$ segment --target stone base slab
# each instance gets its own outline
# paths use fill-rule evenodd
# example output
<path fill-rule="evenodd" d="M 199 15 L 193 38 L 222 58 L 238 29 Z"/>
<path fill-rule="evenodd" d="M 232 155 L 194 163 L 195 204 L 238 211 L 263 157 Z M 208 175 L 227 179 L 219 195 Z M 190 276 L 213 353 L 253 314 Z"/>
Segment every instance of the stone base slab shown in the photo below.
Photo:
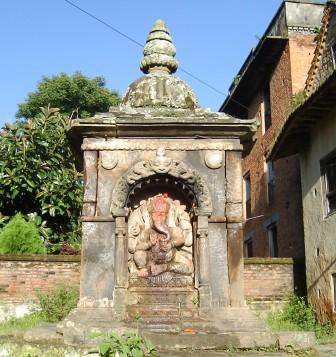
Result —
<path fill-rule="evenodd" d="M 221 312 L 222 319 L 213 320 L 195 319 L 184 319 L 175 324 L 163 321 L 151 324 L 143 324 L 139 321 L 128 322 L 118 321 L 114 317 L 113 309 L 105 308 L 99 309 L 75 309 L 63 323 L 58 326 L 58 332 L 63 334 L 65 344 L 73 346 L 97 346 L 97 340 L 92 338 L 93 335 L 114 331 L 120 333 L 138 330 L 142 336 L 149 338 L 160 350 L 177 350 L 181 349 L 200 350 L 206 350 L 236 348 L 252 348 L 276 346 L 283 348 L 289 345 L 299 349 L 311 348 L 316 344 L 314 333 L 302 332 L 272 332 L 267 330 L 263 321 L 259 320 L 247 309 L 242 308 L 240 312 L 236 309 L 228 308 Z"/>

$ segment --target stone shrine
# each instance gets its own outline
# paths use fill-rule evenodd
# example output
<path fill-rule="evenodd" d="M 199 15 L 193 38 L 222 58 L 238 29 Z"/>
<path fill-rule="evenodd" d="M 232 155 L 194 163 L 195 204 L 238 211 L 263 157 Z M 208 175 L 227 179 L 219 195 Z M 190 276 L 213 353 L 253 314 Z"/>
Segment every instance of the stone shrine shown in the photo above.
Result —
<path fill-rule="evenodd" d="M 239 120 L 228 115 L 200 108 L 192 90 L 184 81 L 173 75 L 178 66 L 175 56 L 176 51 L 169 33 L 163 21 L 158 20 L 149 34 L 140 67 L 145 74 L 129 86 L 121 104 L 107 112 L 89 118 L 73 120 L 70 131 L 79 164 L 84 170 L 84 200 L 82 214 L 82 255 L 80 299 L 77 309 L 70 314 L 64 325 L 65 340 L 72 344 L 85 340 L 84 328 L 100 329 L 126 328 L 138 325 L 146 331 L 171 331 L 191 325 L 194 330 L 202 328 L 208 330 L 245 330 L 252 326 L 247 322 L 253 320 L 245 304 L 243 288 L 243 253 L 242 230 L 243 218 L 241 157 L 249 150 L 257 125 L 255 120 Z"/>

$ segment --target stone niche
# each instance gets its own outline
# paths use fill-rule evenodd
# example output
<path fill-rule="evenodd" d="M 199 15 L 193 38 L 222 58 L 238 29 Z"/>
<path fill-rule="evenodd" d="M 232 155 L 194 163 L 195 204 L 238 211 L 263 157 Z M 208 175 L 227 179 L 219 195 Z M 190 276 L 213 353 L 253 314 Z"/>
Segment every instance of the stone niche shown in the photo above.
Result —
<path fill-rule="evenodd" d="M 176 69 L 175 50 L 168 31 L 163 22 L 158 20 L 148 36 L 141 67 L 145 75 L 130 85 L 120 106 L 91 118 L 73 120 L 70 132 L 78 159 L 78 165 L 84 168 L 84 200 L 82 214 L 82 258 L 79 306 L 68 319 L 94 326 L 100 323 L 106 326 L 118 323 L 131 325 L 136 318 L 144 327 L 184 320 L 220 319 L 227 309 L 244 307 L 242 226 L 243 222 L 241 160 L 243 151 L 247 151 L 256 127 L 255 120 L 239 120 L 223 113 L 215 113 L 199 107 L 193 91 L 184 81 L 172 75 Z"/>

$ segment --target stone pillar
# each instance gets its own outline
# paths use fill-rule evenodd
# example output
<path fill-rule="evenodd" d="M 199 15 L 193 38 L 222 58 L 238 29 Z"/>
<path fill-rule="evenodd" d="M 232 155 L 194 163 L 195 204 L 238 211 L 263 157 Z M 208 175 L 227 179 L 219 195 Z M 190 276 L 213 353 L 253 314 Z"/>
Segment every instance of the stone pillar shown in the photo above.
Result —
<path fill-rule="evenodd" d="M 200 312 L 206 312 L 210 309 L 211 305 L 211 294 L 209 280 L 209 268 L 208 233 L 208 216 L 198 216 L 197 237 L 198 269 L 199 294 L 199 298 Z"/>
<path fill-rule="evenodd" d="M 113 305 L 116 313 L 120 319 L 125 318 L 126 304 L 126 298 L 128 283 L 128 250 L 127 243 L 126 226 L 125 217 L 115 217 L 116 225 L 116 233 L 115 256 L 115 285 L 114 298 Z"/>
<path fill-rule="evenodd" d="M 226 196 L 226 210 L 227 232 L 228 256 L 229 279 L 230 285 L 230 306 L 242 306 L 246 303 L 244 301 L 243 278 L 243 271 L 244 267 L 243 260 L 243 248 L 242 225 L 243 218 L 242 207 L 242 179 L 241 156 L 241 151 L 228 151 L 226 154 L 226 181 L 227 185 Z"/>

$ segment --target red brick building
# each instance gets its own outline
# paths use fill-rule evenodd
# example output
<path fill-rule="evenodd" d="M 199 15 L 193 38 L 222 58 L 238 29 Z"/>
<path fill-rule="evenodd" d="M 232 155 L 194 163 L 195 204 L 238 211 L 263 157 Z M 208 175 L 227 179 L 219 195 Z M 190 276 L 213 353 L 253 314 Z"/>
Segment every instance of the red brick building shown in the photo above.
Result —
<path fill-rule="evenodd" d="M 246 222 L 244 232 L 244 247 L 246 256 L 271 256 L 300 258 L 304 256 L 303 224 L 299 160 L 296 155 L 274 162 L 266 161 L 265 157 L 273 141 L 289 114 L 295 98 L 299 97 L 303 89 L 315 50 L 317 33 L 320 26 L 324 5 L 324 1 L 283 1 L 257 46 L 250 54 L 245 61 L 229 90 L 229 94 L 219 110 L 241 118 L 257 118 L 260 124 L 255 143 L 251 153 L 243 159 L 243 169 L 245 188 L 245 206 Z"/>

